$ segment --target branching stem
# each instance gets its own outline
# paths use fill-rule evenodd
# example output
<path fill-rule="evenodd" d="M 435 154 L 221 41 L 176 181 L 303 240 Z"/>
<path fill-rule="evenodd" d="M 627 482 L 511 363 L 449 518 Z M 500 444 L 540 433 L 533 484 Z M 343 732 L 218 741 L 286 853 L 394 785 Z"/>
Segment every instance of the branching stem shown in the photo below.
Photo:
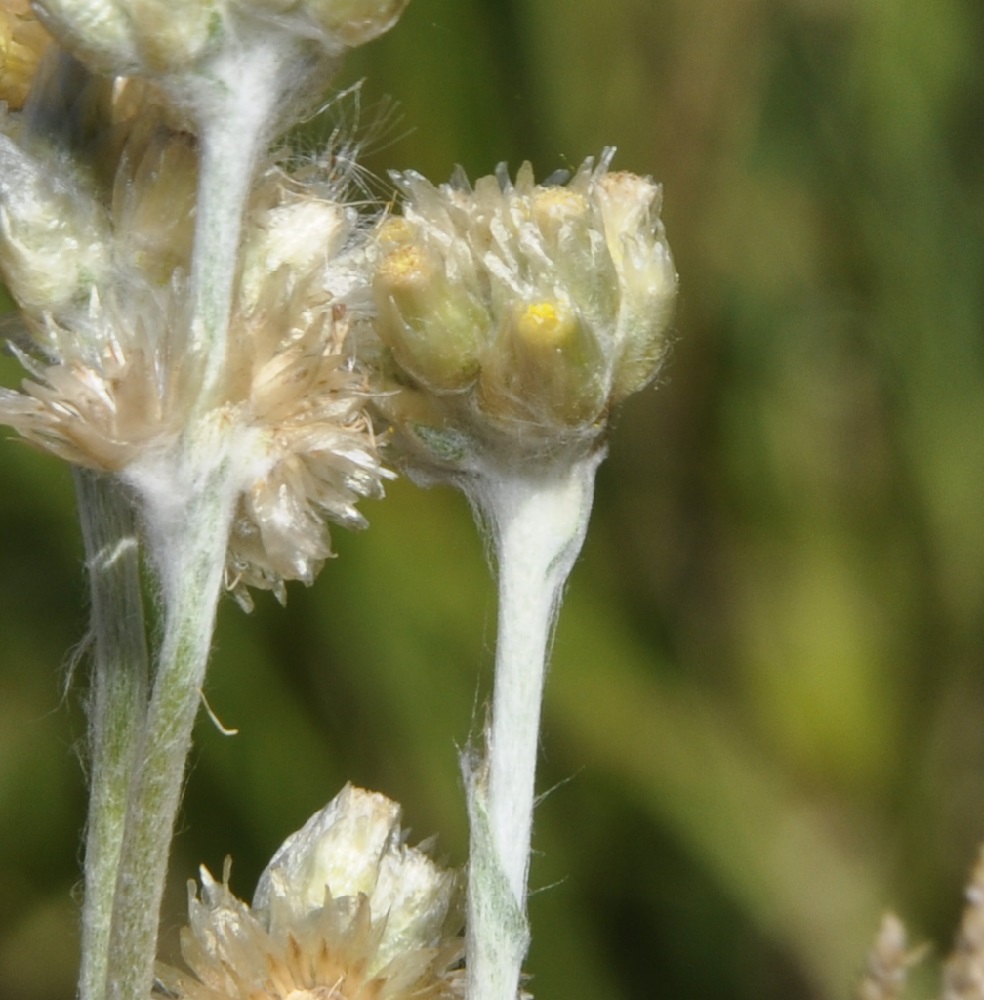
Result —
<path fill-rule="evenodd" d="M 185 764 L 211 645 L 217 603 L 222 581 L 233 497 L 229 489 L 227 464 L 219 462 L 196 495 L 183 508 L 183 519 L 170 522 L 171 531 L 152 531 L 150 542 L 161 579 L 165 622 L 137 768 L 131 787 L 126 830 L 119 867 L 109 954 L 109 1000 L 128 1000 L 149 995 L 155 954 L 158 922 L 172 834 L 183 783 Z"/>
<path fill-rule="evenodd" d="M 195 238 L 191 266 L 193 304 L 188 346 L 199 362 L 197 401 L 188 414 L 185 433 L 165 462 L 164 476 L 141 489 L 151 554 L 160 579 L 163 631 L 138 759 L 130 785 L 125 832 L 117 875 L 108 953 L 108 1000 L 128 1000 L 149 995 L 171 839 L 182 790 L 186 763 L 210 650 L 235 497 L 233 464 L 225 454 L 222 405 L 225 401 L 228 340 L 243 219 L 259 155 L 269 136 L 278 98 L 284 52 L 272 42 L 220 54 L 210 68 L 210 97 L 198 109 L 201 143 Z"/>

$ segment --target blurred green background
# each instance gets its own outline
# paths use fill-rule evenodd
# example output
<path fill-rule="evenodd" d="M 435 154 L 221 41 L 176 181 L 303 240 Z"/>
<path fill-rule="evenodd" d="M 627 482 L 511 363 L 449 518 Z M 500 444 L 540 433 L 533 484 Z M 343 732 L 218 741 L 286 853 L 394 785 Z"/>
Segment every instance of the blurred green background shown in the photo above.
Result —
<path fill-rule="evenodd" d="M 615 143 L 618 165 L 664 182 L 664 217 L 681 277 L 678 341 L 662 384 L 623 407 L 600 475 L 594 521 L 561 618 L 546 699 L 532 883 L 531 989 L 540 1000 L 647 1000 L 660 997 L 831 1000 L 849 997 L 884 907 L 897 909 L 914 934 L 947 952 L 961 904 L 960 889 L 984 831 L 984 3 L 974 0 L 414 0 L 396 30 L 349 62 L 342 84 L 364 77 L 361 118 L 371 170 L 413 167 L 440 181 L 460 162 L 473 174 L 529 157 L 543 175 Z M 233 889 L 246 898 L 271 851 L 349 779 L 399 799 L 416 837 L 437 832 L 448 860 L 464 861 L 467 829 L 455 754 L 476 730 L 489 689 L 496 609 L 481 546 L 460 496 L 397 482 L 384 502 L 364 505 L 373 527 L 358 537 L 334 533 L 339 554 L 311 590 L 293 586 L 286 611 L 264 594 L 251 618 L 225 599 L 207 692 L 214 711 L 240 734 L 225 737 L 201 717 L 165 911 L 165 949 L 172 949 L 184 908 L 184 883 L 203 861 L 215 872 L 233 855 Z M 0 457 L 0 995 L 7 1000 L 51 1000 L 72 996 L 84 783 L 78 752 L 84 733 L 81 683 L 64 694 L 66 664 L 85 631 L 85 586 L 68 470 L 13 441 Z M 388 94 L 400 109 L 377 127 Z M 17 382 L 12 360 L 2 360 L 5 384 Z"/>

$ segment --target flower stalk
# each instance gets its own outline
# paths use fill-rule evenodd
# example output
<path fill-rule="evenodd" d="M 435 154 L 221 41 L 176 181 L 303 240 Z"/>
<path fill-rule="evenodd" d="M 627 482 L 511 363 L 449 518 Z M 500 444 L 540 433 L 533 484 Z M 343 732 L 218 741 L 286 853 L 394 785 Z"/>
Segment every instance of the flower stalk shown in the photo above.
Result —
<path fill-rule="evenodd" d="M 592 505 L 594 473 L 603 456 L 602 448 L 572 462 L 560 462 L 544 471 L 510 470 L 485 478 L 471 497 L 492 535 L 498 574 L 498 626 L 493 703 L 484 762 L 469 777 L 470 814 L 472 818 L 468 914 L 469 1000 L 514 1000 L 529 939 L 525 914 L 535 788 L 535 774 L 542 699 L 551 635 L 566 581 L 583 544 Z"/>
<path fill-rule="evenodd" d="M 504 166 L 471 184 L 461 171 L 439 188 L 412 171 L 394 178 L 405 197 L 402 218 L 389 221 L 379 233 L 381 260 L 374 280 L 382 369 L 392 379 L 392 391 L 378 403 L 393 426 L 409 472 L 423 483 L 446 481 L 465 491 L 479 520 L 489 531 L 498 574 L 499 615 L 493 703 L 484 756 L 464 758 L 471 827 L 468 917 L 468 1000 L 516 1000 L 529 937 L 526 904 L 540 716 L 550 637 L 566 581 L 581 548 L 590 514 L 595 470 L 605 454 L 604 434 L 613 406 L 654 380 L 666 355 L 677 278 L 658 212 L 661 191 L 651 179 L 608 171 L 615 150 L 607 149 L 598 160 L 588 159 L 566 183 L 536 184 L 529 163 L 511 180 Z"/>
<path fill-rule="evenodd" d="M 499 599 L 495 681 L 489 743 L 489 816 L 492 834 L 509 884 L 518 900 L 524 897 L 528 870 L 535 764 L 548 645 L 566 581 L 583 544 L 592 505 L 594 472 L 602 456 L 597 452 L 570 465 L 531 475 L 509 475 L 485 485 L 483 503 L 484 516 L 494 523 Z"/>
<path fill-rule="evenodd" d="M 273 129 L 275 109 L 279 100 L 284 57 L 283 45 L 256 45 L 250 48 L 247 65 L 240 65 L 242 57 L 236 52 L 218 61 L 215 100 L 203 102 L 200 117 L 200 161 L 195 234 L 191 268 L 194 308 L 191 349 L 202 355 L 200 404 L 208 406 L 222 390 L 235 277 L 239 262 L 239 248 L 243 217 L 257 162 Z"/>
<path fill-rule="evenodd" d="M 42 446 L 83 467 L 117 475 L 118 504 L 133 495 L 159 587 L 161 638 L 150 682 L 146 652 L 136 653 L 136 635 L 114 633 L 114 618 L 143 638 L 143 619 L 126 604 L 141 599 L 138 568 L 120 564 L 125 580 L 93 579 L 98 661 L 91 717 L 94 769 L 80 989 L 82 1000 L 130 1000 L 149 995 L 170 845 L 223 582 L 248 609 L 247 583 L 284 595 L 284 578 L 310 581 L 330 552 L 323 514 L 357 528 L 366 523 L 353 506 L 358 497 L 381 492 L 381 471 L 364 405 L 363 377 L 350 362 L 346 301 L 330 285 L 330 262 L 356 227 L 343 206 L 316 217 L 332 224 L 307 264 L 252 276 L 248 298 L 240 291 L 244 221 L 252 198 L 271 208 L 279 200 L 272 168 L 256 179 L 269 141 L 318 96 L 348 47 L 385 30 L 402 10 L 403 0 L 364 0 L 350 9 L 357 30 L 330 4 L 333 21 L 321 25 L 319 3 L 307 0 L 287 13 L 263 3 L 183 4 L 176 19 L 173 4 L 122 0 L 47 0 L 36 7 L 66 50 L 100 74 L 148 77 L 153 86 L 136 85 L 126 110 L 128 82 L 106 89 L 85 86 L 83 98 L 68 103 L 50 74 L 33 99 L 33 127 L 44 142 L 52 135 L 63 158 L 51 174 L 20 140 L 16 121 L 0 139 L 0 156 L 18 172 L 1 190 L 0 262 L 34 340 L 19 351 L 31 377 L 18 392 L 0 389 L 0 415 Z M 129 532 L 88 473 L 79 475 L 91 565 L 99 572 L 101 554 Z M 175 116 L 195 130 L 199 155 L 192 241 L 172 218 L 189 214 L 192 164 L 183 138 L 166 124 Z M 92 144 L 66 140 L 83 119 L 95 123 Z M 100 225 L 87 224 L 76 206 L 82 201 Z"/>
<path fill-rule="evenodd" d="M 131 775 L 124 834 L 119 855 L 107 957 L 106 1000 L 123 1000 L 147 994 L 152 980 L 159 918 L 172 836 L 183 785 L 186 761 L 207 667 L 239 482 L 228 456 L 228 422 L 213 410 L 225 388 L 229 331 L 242 222 L 259 155 L 269 135 L 277 89 L 269 85 L 279 51 L 260 48 L 259 66 L 251 64 L 230 89 L 219 87 L 226 99 L 214 106 L 202 130 L 195 233 L 191 265 L 193 307 L 190 322 L 191 351 L 200 357 L 196 391 L 190 394 L 186 428 L 160 470 L 163 504 L 144 480 L 147 470 L 142 462 L 137 474 L 144 502 L 151 555 L 160 580 L 163 632 L 139 750 L 139 764 Z M 175 479 L 184 486 L 172 494 L 164 482 Z"/>

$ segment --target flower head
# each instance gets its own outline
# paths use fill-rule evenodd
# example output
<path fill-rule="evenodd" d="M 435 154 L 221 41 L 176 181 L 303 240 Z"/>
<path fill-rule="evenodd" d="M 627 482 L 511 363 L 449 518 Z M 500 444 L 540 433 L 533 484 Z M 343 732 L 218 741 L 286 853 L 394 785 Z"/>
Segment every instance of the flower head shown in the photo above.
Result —
<path fill-rule="evenodd" d="M 296 17 L 299 22 L 307 25 L 309 33 L 322 32 L 325 39 L 332 38 L 344 46 L 352 48 L 363 45 L 386 32 L 394 25 L 410 0 L 240 0 L 241 6 L 253 8 L 270 18 Z"/>
<path fill-rule="evenodd" d="M 197 176 L 197 153 L 191 135 L 171 127 L 157 91 L 135 79 L 110 83 L 82 72 L 62 79 L 57 72 L 46 73 L 38 84 L 39 106 L 32 117 L 8 116 L 0 120 L 0 274 L 21 309 L 39 322 L 46 313 L 62 319 L 79 309 L 85 313 L 92 288 L 128 282 L 135 276 L 154 285 L 166 286 L 175 270 L 187 267 L 191 246 Z M 73 141 L 53 139 L 47 133 L 44 118 L 77 119 Z"/>
<path fill-rule="evenodd" d="M 159 81 L 182 106 L 188 106 L 199 119 L 202 111 L 229 93 L 260 94 L 264 88 L 279 91 L 278 99 L 319 90 L 336 69 L 343 52 L 379 36 L 393 25 L 409 0 L 149 0 L 36 0 L 35 5 L 43 22 L 62 45 L 99 74 L 126 76 L 142 76 Z"/>
<path fill-rule="evenodd" d="M 283 844 L 262 876 L 251 908 L 231 894 L 226 880 L 220 885 L 202 868 L 200 899 L 193 883 L 189 888 L 189 927 L 182 932 L 182 954 L 190 973 L 163 968 L 159 977 L 172 996 L 188 1000 L 438 1000 L 460 1000 L 465 995 L 455 874 L 438 867 L 422 850 L 408 847 L 399 825 L 400 807 L 381 795 L 347 786 L 330 804 Z"/>
<path fill-rule="evenodd" d="M 470 185 L 462 174 L 438 188 L 413 172 L 395 178 L 405 197 L 402 217 L 387 221 L 379 234 L 380 258 L 373 283 L 379 315 L 376 328 L 385 349 L 380 361 L 395 390 L 383 403 L 388 415 L 423 464 L 466 466 L 469 452 L 521 452 L 534 457 L 561 447 L 592 446 L 613 406 L 654 379 L 666 354 L 677 279 L 659 215 L 660 189 L 651 179 L 607 171 L 614 151 L 608 149 L 597 164 L 589 158 L 567 183 L 535 184 L 530 164 L 524 164 L 513 183 L 503 169 Z"/>

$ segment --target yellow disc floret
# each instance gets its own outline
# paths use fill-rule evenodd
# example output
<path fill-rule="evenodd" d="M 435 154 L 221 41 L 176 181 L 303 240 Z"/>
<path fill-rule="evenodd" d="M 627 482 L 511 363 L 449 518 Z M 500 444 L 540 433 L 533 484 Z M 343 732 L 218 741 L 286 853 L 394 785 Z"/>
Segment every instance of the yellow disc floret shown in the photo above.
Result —
<path fill-rule="evenodd" d="M 555 302 L 541 302 L 527 306 L 520 314 L 516 323 L 516 332 L 525 344 L 535 350 L 561 350 L 571 342 L 577 331 L 577 323 L 572 315 L 559 313 Z"/>

